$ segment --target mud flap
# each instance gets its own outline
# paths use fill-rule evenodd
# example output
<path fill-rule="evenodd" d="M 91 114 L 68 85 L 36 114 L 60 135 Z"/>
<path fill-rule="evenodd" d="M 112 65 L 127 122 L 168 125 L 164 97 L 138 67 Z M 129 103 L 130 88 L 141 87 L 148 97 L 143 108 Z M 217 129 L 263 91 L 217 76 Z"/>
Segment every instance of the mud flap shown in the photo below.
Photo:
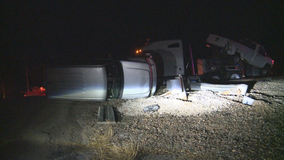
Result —
<path fill-rule="evenodd" d="M 116 123 L 113 107 L 106 106 L 103 106 L 99 107 L 98 113 L 97 124 L 114 124 Z"/>

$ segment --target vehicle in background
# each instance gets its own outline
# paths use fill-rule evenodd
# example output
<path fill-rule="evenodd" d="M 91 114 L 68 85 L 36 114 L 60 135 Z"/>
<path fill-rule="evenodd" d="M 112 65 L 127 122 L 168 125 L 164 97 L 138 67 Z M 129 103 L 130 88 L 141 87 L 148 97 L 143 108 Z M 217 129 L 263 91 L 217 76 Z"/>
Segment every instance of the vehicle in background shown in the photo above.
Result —
<path fill-rule="evenodd" d="M 24 97 L 39 96 L 45 96 L 45 88 L 43 87 L 32 87 L 32 89 L 27 91 L 26 93 L 25 91 Z"/>
<path fill-rule="evenodd" d="M 78 100 L 101 101 L 105 101 L 111 99 L 131 99 L 151 96 L 155 93 L 157 80 L 156 71 L 156 66 L 153 60 L 149 58 L 140 58 L 139 61 L 111 61 L 108 63 L 101 65 L 85 65 L 77 66 L 79 65 L 52 66 L 46 67 L 46 95 L 48 98 L 61 99 Z"/>
<path fill-rule="evenodd" d="M 257 67 L 260 69 L 260 76 L 262 76 L 267 75 L 274 62 L 268 55 L 265 50 L 264 47 L 246 38 L 242 38 L 239 42 L 236 42 L 226 38 L 212 34 L 211 33 L 207 39 L 207 43 L 220 47 L 224 52 L 225 53 L 232 56 L 232 59 L 233 63 L 241 63 L 242 61 L 247 64 Z"/>

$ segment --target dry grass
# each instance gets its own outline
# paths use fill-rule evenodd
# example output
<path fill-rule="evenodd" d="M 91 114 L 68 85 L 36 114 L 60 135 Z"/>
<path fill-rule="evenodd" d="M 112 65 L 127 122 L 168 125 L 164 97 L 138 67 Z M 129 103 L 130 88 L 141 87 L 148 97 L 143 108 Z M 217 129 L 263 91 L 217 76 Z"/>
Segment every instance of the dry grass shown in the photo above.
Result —
<path fill-rule="evenodd" d="M 95 157 L 95 159 L 104 160 L 111 160 L 115 159 L 120 160 L 131 160 L 135 158 L 138 152 L 138 145 L 134 142 L 132 142 L 125 144 L 122 146 L 112 143 L 111 138 L 112 140 L 113 134 L 113 130 L 111 125 L 109 125 L 104 129 L 96 130 L 94 136 L 95 138 L 91 140 L 90 145 L 90 147 L 94 148 L 97 153 L 98 153 L 98 157 Z"/>

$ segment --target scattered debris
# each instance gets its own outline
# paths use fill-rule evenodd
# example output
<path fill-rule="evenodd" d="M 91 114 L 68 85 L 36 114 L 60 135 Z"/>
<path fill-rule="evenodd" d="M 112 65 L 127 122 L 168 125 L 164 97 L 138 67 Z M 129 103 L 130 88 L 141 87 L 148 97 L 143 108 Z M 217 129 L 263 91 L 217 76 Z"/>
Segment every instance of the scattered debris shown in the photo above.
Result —
<path fill-rule="evenodd" d="M 243 104 L 252 105 L 254 101 L 255 100 L 249 97 L 245 96 L 244 96 L 243 100 Z"/>
<path fill-rule="evenodd" d="M 248 85 L 244 84 L 214 84 L 204 83 L 190 82 L 191 90 L 208 90 L 220 92 L 222 94 L 226 94 L 241 95 L 245 95 L 247 91 L 248 87 Z"/>
<path fill-rule="evenodd" d="M 241 95 L 241 90 L 239 89 L 231 89 L 231 90 L 220 92 L 220 94 L 225 95 Z"/>
<path fill-rule="evenodd" d="M 158 110 L 160 108 L 158 104 L 156 104 L 148 106 L 143 109 L 144 112 L 150 112 L 148 113 L 154 112 Z"/>

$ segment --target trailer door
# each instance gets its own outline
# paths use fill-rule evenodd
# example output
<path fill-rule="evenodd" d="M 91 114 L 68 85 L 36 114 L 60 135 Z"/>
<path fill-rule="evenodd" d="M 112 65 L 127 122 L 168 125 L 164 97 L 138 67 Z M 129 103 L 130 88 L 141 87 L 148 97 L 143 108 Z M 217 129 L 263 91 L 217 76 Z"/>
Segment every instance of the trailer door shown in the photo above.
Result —
<path fill-rule="evenodd" d="M 46 93 L 47 97 L 52 98 L 62 99 L 81 100 L 106 101 L 107 95 L 107 79 L 106 70 L 104 66 L 60 66 L 58 67 L 52 67 L 46 68 Z"/>

